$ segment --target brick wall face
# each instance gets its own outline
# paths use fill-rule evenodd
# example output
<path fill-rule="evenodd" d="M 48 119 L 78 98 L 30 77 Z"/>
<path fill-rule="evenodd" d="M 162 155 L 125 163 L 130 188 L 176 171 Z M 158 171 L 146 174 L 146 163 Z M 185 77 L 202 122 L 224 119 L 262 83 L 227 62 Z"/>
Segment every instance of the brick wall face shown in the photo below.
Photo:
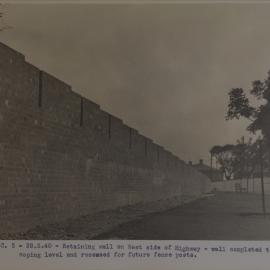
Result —
<path fill-rule="evenodd" d="M 210 186 L 209 180 L 173 155 L 140 134 L 135 130 L 123 124 L 121 120 L 101 110 L 99 105 L 81 97 L 71 90 L 70 86 L 26 62 L 23 55 L 0 43 L 0 232 L 9 232 L 25 230 L 36 225 L 49 223 L 80 215 L 140 202 L 163 199 L 175 196 L 190 197 L 196 197 L 209 190 Z"/>

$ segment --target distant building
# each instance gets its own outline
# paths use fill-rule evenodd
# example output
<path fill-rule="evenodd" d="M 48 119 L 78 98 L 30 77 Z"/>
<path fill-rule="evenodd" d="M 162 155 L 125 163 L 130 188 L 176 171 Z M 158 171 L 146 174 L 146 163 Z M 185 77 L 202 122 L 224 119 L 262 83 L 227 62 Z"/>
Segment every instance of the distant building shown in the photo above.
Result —
<path fill-rule="evenodd" d="M 209 177 L 212 182 L 222 181 L 224 180 L 223 173 L 221 170 L 216 169 L 212 168 L 212 170 L 210 166 L 204 164 L 202 159 L 200 159 L 198 164 L 192 164 L 192 162 L 189 162 L 189 164 L 193 166 L 196 169 L 202 173 Z"/>

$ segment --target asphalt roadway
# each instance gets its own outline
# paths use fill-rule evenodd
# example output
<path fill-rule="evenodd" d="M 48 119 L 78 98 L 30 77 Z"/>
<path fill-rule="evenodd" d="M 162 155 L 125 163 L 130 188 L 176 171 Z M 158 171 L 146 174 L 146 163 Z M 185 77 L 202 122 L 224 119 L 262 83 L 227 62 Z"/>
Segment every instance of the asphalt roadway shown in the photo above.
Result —
<path fill-rule="evenodd" d="M 156 213 L 148 215 L 139 220 L 131 221 L 127 223 L 120 225 L 116 228 L 95 238 L 96 239 L 124 239 L 157 240 L 270 240 L 270 216 L 267 212 L 265 216 L 262 213 L 262 199 L 260 195 L 249 193 L 217 193 L 211 196 L 160 213 Z M 266 211 L 270 212 L 270 195 L 265 197 L 266 205 Z"/>

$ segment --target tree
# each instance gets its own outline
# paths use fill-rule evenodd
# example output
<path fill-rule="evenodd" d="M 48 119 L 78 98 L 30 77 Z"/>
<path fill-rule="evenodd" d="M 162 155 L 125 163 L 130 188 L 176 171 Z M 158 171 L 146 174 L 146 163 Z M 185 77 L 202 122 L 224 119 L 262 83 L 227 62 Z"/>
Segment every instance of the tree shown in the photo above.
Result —
<path fill-rule="evenodd" d="M 249 119 L 251 122 L 247 128 L 250 132 L 255 133 L 256 131 L 260 131 L 268 143 L 270 143 L 270 71 L 268 72 L 268 76 L 264 81 L 257 80 L 252 82 L 252 88 L 249 92 L 251 96 L 255 98 L 258 104 L 257 106 L 252 106 L 250 101 L 245 92 L 242 88 L 234 88 L 229 91 L 229 100 L 228 109 L 226 117 L 226 120 L 234 119 L 238 119 L 242 117 Z"/>
<path fill-rule="evenodd" d="M 220 168 L 223 172 L 227 180 L 231 179 L 233 175 L 235 158 L 233 152 L 234 145 L 228 144 L 227 145 L 221 146 L 217 145 L 212 147 L 210 151 L 212 157 L 216 157 L 215 158 L 217 162 L 220 166 Z"/>

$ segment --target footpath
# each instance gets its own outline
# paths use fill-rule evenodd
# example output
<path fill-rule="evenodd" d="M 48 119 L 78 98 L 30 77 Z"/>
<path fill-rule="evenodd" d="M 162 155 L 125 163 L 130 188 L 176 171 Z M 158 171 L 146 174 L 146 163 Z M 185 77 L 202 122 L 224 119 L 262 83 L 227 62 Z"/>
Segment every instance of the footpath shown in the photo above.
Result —
<path fill-rule="evenodd" d="M 71 239 L 82 240 L 93 239 L 98 236 L 114 229 L 121 225 L 135 220 L 139 220 L 151 214 L 163 212 L 176 207 L 184 203 L 188 203 L 191 198 L 173 197 L 173 198 L 151 202 L 132 205 L 88 215 L 78 216 L 80 217 L 70 218 L 61 222 L 39 226 L 37 226 L 25 232 L 17 233 L 4 233 L 0 234 L 0 239 L 3 240 L 14 239 L 18 240 L 22 239 L 45 240 L 49 239 L 52 240 L 73 240 Z"/>

